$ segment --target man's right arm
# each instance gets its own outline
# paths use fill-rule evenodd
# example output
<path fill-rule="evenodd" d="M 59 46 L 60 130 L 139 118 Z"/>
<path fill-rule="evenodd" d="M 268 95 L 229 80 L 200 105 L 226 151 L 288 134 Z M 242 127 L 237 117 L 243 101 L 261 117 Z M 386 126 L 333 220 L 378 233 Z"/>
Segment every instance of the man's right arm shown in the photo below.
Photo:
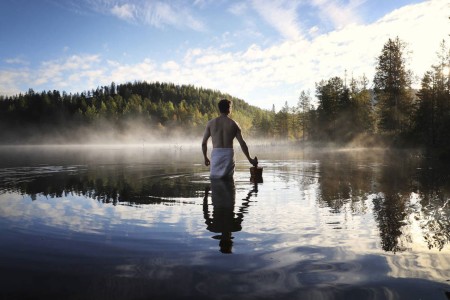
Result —
<path fill-rule="evenodd" d="M 210 161 L 207 155 L 207 144 L 208 140 L 211 135 L 210 130 L 210 124 L 208 123 L 206 127 L 202 142 L 202 150 L 204 158 L 205 164 L 207 166 L 211 165 L 210 164 Z"/>

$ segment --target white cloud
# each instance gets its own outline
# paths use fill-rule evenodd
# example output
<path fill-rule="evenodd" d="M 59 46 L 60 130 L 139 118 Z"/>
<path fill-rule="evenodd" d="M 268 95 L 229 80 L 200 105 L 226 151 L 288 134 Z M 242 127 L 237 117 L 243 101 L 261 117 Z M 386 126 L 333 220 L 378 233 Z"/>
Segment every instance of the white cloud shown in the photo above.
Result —
<path fill-rule="evenodd" d="M 24 91 L 24 89 L 20 87 L 20 83 L 27 82 L 29 77 L 29 71 L 25 69 L 23 70 L 0 70 L 0 95 L 4 95 L 8 96 L 17 94 Z"/>
<path fill-rule="evenodd" d="M 335 28 L 342 28 L 347 25 L 355 23 L 362 23 L 358 13 L 358 8 L 367 0 L 350 0 L 348 4 L 343 4 L 342 1 L 334 0 L 312 0 L 311 4 L 319 9 L 320 14 L 320 18 L 326 23 L 327 20 L 330 20 Z"/>
<path fill-rule="evenodd" d="M 6 62 L 4 63 L 11 64 L 23 65 L 27 65 L 30 63 L 24 59 L 19 57 L 14 57 L 16 58 L 8 58 L 4 60 Z"/>
<path fill-rule="evenodd" d="M 110 14 L 128 22 L 139 23 L 149 25 L 158 28 L 173 27 L 179 29 L 183 29 L 188 28 L 197 31 L 205 31 L 206 27 L 199 17 L 194 15 L 190 6 L 184 2 L 178 1 L 173 1 L 169 2 L 165 1 L 145 1 L 131 0 L 127 1 L 123 0 L 114 1 L 92 0 L 86 0 L 91 9 L 107 14 Z M 196 6 L 201 6 L 200 3 Z"/>
<path fill-rule="evenodd" d="M 105 73 L 100 82 L 100 85 L 109 85 L 113 81 L 117 83 L 121 83 L 128 82 L 136 80 L 155 81 L 161 81 L 163 80 L 157 77 L 157 65 L 152 60 L 147 58 L 141 62 L 136 64 L 122 64 L 118 62 L 109 62 L 109 68 L 105 69 Z"/>
<path fill-rule="evenodd" d="M 153 26 L 158 28 L 173 27 L 182 30 L 186 28 L 197 31 L 205 31 L 208 27 L 202 22 L 203 17 L 193 13 L 193 8 L 201 8 L 214 1 L 206 0 L 198 0 L 191 3 L 183 0 L 166 1 L 162 0 L 158 1 L 136 0 L 66 0 L 61 3 L 55 3 L 73 11 L 78 14 L 83 14 L 87 11 L 92 11 L 107 15 L 111 15 L 128 22 Z"/>
<path fill-rule="evenodd" d="M 319 29 L 318 26 L 315 26 L 311 27 L 308 31 L 309 35 L 311 36 L 315 36 Z"/>
<path fill-rule="evenodd" d="M 162 27 L 165 25 L 177 25 L 177 15 L 170 5 L 167 3 L 156 2 L 154 3 L 150 3 L 144 8 L 143 12 L 143 18 L 145 22 L 153 26 L 158 27 Z"/>
<path fill-rule="evenodd" d="M 148 1 L 150 2 L 137 2 L 140 4 L 136 8 L 136 19 L 146 24 L 159 28 L 163 28 L 167 26 L 181 29 L 188 28 L 197 31 L 205 31 L 206 27 L 201 20 L 194 16 L 189 7 L 181 4 L 182 3 L 159 2 Z"/>
<path fill-rule="evenodd" d="M 179 70 L 180 66 L 174 61 L 169 61 L 162 64 L 162 69 L 165 70 Z"/>
<path fill-rule="evenodd" d="M 291 106 L 296 104 L 300 91 L 310 89 L 314 95 L 315 82 L 335 76 L 343 77 L 346 69 L 349 77 L 353 75 L 357 77 L 365 74 L 370 81 L 373 77 L 376 57 L 380 54 L 383 45 L 388 39 L 398 36 L 408 44 L 413 51 L 411 65 L 411 69 L 421 76 L 434 62 L 440 41 L 448 35 L 445 31 L 436 29 L 447 28 L 448 20 L 447 11 L 448 5 L 446 1 L 435 0 L 403 7 L 368 25 L 352 24 L 326 34 L 322 34 L 309 41 L 300 39 L 289 40 L 269 46 L 254 44 L 243 50 L 237 51 L 219 47 L 193 48 L 186 51 L 182 59 L 178 60 L 171 59 L 160 62 L 148 58 L 134 64 L 125 64 L 118 61 L 106 60 L 98 55 L 81 55 L 69 57 L 63 60 L 45 62 L 34 73 L 0 71 L 0 90 L 16 90 L 18 81 L 36 90 L 41 86 L 51 86 L 51 89 L 57 89 L 68 83 L 64 88 L 72 88 L 68 91 L 80 91 L 103 85 L 109 85 L 112 81 L 119 83 L 137 80 L 156 81 L 166 81 L 182 84 L 190 84 L 220 90 L 259 106 L 270 109 L 273 103 L 279 109 L 287 100 Z"/>
<path fill-rule="evenodd" d="M 131 4 L 124 4 L 122 5 L 116 5 L 111 8 L 111 13 L 121 19 L 123 19 L 129 21 L 134 21 L 135 11 L 135 6 Z"/>
<path fill-rule="evenodd" d="M 237 3 L 233 3 L 228 9 L 229 12 L 237 16 L 242 16 L 246 12 L 248 8 L 247 3 L 243 2 L 239 2 Z"/>
<path fill-rule="evenodd" d="M 200 7 L 202 8 L 210 4 L 211 3 L 217 2 L 217 0 L 194 0 L 193 3 L 194 6 Z"/>
<path fill-rule="evenodd" d="M 315 82 L 335 76 L 343 77 L 346 70 L 348 77 L 366 75 L 371 81 L 374 73 L 376 59 L 388 38 L 398 36 L 414 50 L 411 68 L 421 76 L 432 64 L 441 39 L 446 35 L 434 28 L 445 28 L 447 20 L 444 1 L 429 1 L 420 4 L 407 6 L 390 14 L 370 25 L 353 24 L 326 34 L 320 35 L 311 41 L 300 40 L 286 41 L 280 44 L 265 48 L 255 44 L 241 52 L 224 52 L 217 49 L 193 49 L 187 53 L 181 69 L 190 69 L 190 78 L 180 74 L 179 79 L 194 81 L 203 86 L 222 90 L 256 104 L 269 108 L 273 99 L 283 102 L 287 99 L 292 106 L 295 102 L 301 89 L 309 89 L 314 91 Z M 268 93 L 261 93 L 262 90 Z"/>
<path fill-rule="evenodd" d="M 63 79 L 69 77 L 75 73 L 79 75 L 71 78 L 90 78 L 89 73 L 84 73 L 97 67 L 100 60 L 99 55 L 74 55 L 64 59 L 48 61 L 43 62 L 37 71 L 34 79 L 30 82 L 32 86 L 49 85 L 54 86 L 54 89 L 63 88 L 67 87 L 67 82 Z"/>
<path fill-rule="evenodd" d="M 380 28 L 380 31 L 390 33 L 389 37 L 393 37 L 397 36 L 408 44 L 408 48 L 412 51 L 411 69 L 417 73 L 417 75 L 422 76 L 424 72 L 430 68 L 431 64 L 435 63 L 436 55 L 440 41 L 446 38 L 448 42 L 449 25 L 448 24 L 448 12 L 450 8 L 449 2 L 445 0 L 435 0 L 431 1 L 427 1 L 421 4 L 408 6 L 392 12 L 381 19 L 374 25 Z M 386 39 L 386 35 L 377 35 L 378 39 Z"/>
<path fill-rule="evenodd" d="M 302 36 L 300 24 L 297 18 L 297 12 L 296 12 L 298 4 L 294 1 L 289 1 L 285 0 L 281 1 L 261 0 L 252 0 L 253 7 L 266 22 L 278 31 L 281 35 L 287 39 L 292 39 L 296 40 L 302 38 Z"/>

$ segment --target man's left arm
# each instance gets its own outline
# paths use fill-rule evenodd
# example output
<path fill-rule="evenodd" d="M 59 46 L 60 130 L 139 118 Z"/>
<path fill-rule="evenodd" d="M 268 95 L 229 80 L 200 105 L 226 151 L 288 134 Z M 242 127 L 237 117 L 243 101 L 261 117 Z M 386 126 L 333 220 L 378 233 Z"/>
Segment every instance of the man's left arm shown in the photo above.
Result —
<path fill-rule="evenodd" d="M 255 160 L 251 158 L 249 152 L 248 147 L 244 139 L 243 139 L 240 127 L 236 124 L 238 128 L 237 127 L 236 138 L 237 139 L 243 152 L 247 158 L 250 163 L 255 166 L 256 164 L 257 166 L 257 160 L 255 156 Z"/>

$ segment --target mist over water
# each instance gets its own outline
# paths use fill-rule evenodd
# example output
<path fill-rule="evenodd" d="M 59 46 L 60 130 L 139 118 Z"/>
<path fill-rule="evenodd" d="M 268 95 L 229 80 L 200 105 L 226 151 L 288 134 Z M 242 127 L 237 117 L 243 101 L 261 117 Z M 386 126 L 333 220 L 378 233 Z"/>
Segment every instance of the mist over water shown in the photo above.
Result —
<path fill-rule="evenodd" d="M 185 143 L 199 138 L 202 134 L 201 129 L 184 130 L 179 128 L 165 127 L 156 124 L 152 125 L 142 121 L 136 120 L 122 121 L 120 126 L 107 120 L 102 121 L 98 120 L 95 125 L 78 125 L 75 127 L 61 128 L 57 126 L 28 126 L 12 131 L 2 130 L 0 145 L 70 145 L 74 144 L 81 145 L 106 145 L 110 144 L 121 145 L 142 145 L 143 143 L 149 146 L 153 144 L 168 144 Z"/>
<path fill-rule="evenodd" d="M 260 298 L 267 299 L 447 299 L 445 293 L 450 291 L 450 247 L 449 173 L 445 166 L 432 164 L 414 152 L 377 149 L 341 149 L 276 146 L 261 142 L 249 142 L 251 155 L 257 155 L 263 170 L 263 183 L 250 183 L 249 165 L 241 151 L 236 149 L 236 172 L 232 183 L 221 184 L 210 180 L 208 167 L 204 167 L 200 144 L 172 144 L 88 145 L 0 147 L 0 237 L 2 264 L 1 297 L 6 298 L 53 298 L 132 299 L 143 298 L 176 299 Z"/>

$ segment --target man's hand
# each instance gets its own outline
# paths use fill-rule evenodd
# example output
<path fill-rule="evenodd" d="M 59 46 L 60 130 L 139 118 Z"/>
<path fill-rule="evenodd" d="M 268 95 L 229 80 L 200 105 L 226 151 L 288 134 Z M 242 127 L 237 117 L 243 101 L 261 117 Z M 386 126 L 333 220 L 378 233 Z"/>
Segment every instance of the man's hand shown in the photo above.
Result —
<path fill-rule="evenodd" d="M 210 161 L 208 157 L 205 157 L 205 166 L 209 166 L 210 165 Z"/>
<path fill-rule="evenodd" d="M 256 156 L 255 157 L 254 159 L 250 158 L 249 157 L 249 161 L 253 166 L 257 167 L 258 163 L 258 160 Z"/>

